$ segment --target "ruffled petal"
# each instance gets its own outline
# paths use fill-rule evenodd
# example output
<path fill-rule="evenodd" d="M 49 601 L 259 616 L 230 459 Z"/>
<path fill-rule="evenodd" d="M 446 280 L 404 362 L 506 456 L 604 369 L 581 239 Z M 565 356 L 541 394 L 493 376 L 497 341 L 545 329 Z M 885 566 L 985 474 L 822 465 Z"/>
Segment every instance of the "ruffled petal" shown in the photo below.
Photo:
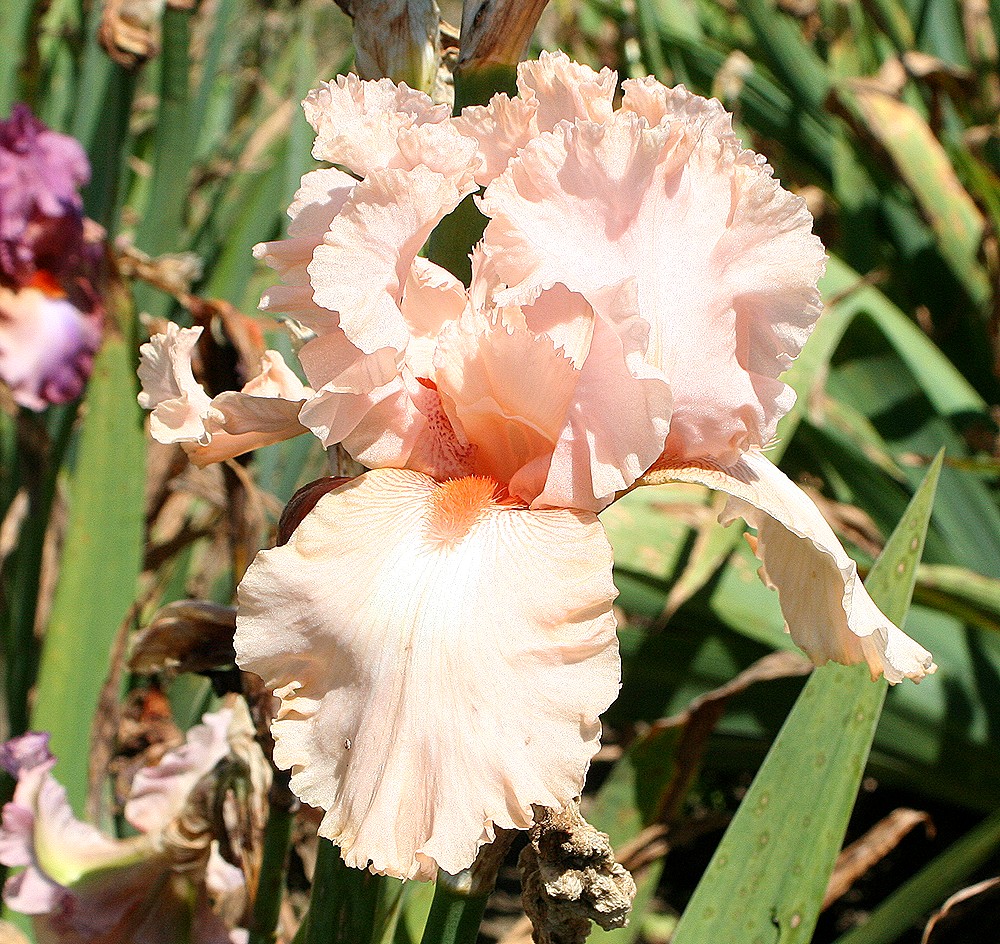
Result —
<path fill-rule="evenodd" d="M 600 511 L 613 501 L 617 493 L 631 486 L 653 463 L 662 450 L 671 423 L 671 389 L 657 370 L 646 369 L 639 356 L 631 356 L 645 341 L 646 325 L 637 318 L 616 330 L 604 318 L 597 318 L 590 350 L 579 376 L 572 403 L 546 472 L 543 489 L 532 499 L 532 507 L 571 507 Z M 511 490 L 517 494 L 519 479 L 511 482 Z"/>
<path fill-rule="evenodd" d="M 476 182 L 484 187 L 506 169 L 510 159 L 522 149 L 539 131 L 534 118 L 538 105 L 536 100 L 512 99 L 503 92 L 493 96 L 487 106 L 469 106 L 462 109 L 461 114 L 452 119 L 454 125 L 462 134 L 477 140 L 481 166 L 475 176 Z"/>
<path fill-rule="evenodd" d="M 564 53 L 543 51 L 537 60 L 521 62 L 518 67 L 517 85 L 523 100 L 537 100 L 536 122 L 538 132 L 551 131 L 559 121 L 580 119 L 601 122 L 611 117 L 617 82 L 617 74 L 606 66 L 599 74 L 588 66 L 574 62 Z"/>
<path fill-rule="evenodd" d="M 758 452 L 749 452 L 730 468 L 695 466 L 659 468 L 649 476 L 651 481 L 697 482 L 731 495 L 719 520 L 728 523 L 741 516 L 758 532 L 756 551 L 763 563 L 762 574 L 770 587 L 777 589 L 787 629 L 795 642 L 819 665 L 831 660 L 844 664 L 868 663 L 873 680 L 884 674 L 891 684 L 908 677 L 917 681 L 936 670 L 930 654 L 885 617 L 871 599 L 859 578 L 855 562 L 849 557 L 825 519 L 807 495 Z"/>
<path fill-rule="evenodd" d="M 101 342 L 101 317 L 84 313 L 68 299 L 51 297 L 34 287 L 13 291 L 0 286 L 0 379 L 11 388 L 15 401 L 26 408 L 39 411 L 51 404 L 68 402 L 81 394 L 89 376 L 95 354 Z"/>
<path fill-rule="evenodd" d="M 201 724 L 192 727 L 187 733 L 184 744 L 164 755 L 156 765 L 141 768 L 134 778 L 129 799 L 125 806 L 124 814 L 129 823 L 141 832 L 155 834 L 161 832 L 183 809 L 193 789 L 201 778 L 210 773 L 229 752 L 228 734 L 233 712 L 229 708 L 217 712 L 204 714 Z"/>
<path fill-rule="evenodd" d="M 349 339 L 367 355 L 387 346 L 403 352 L 411 335 L 400 309 L 403 289 L 415 258 L 436 224 L 460 202 L 470 189 L 460 189 L 451 179 L 421 166 L 410 171 L 388 170 L 376 173 L 357 186 L 325 237 L 325 243 L 316 249 L 308 269 L 314 291 L 314 300 L 320 307 L 339 312 L 340 325 Z"/>
<path fill-rule="evenodd" d="M 706 99 L 690 92 L 682 85 L 668 88 L 651 76 L 625 80 L 622 84 L 622 111 L 632 112 L 645 119 L 651 128 L 667 122 L 681 122 L 695 134 L 707 133 L 719 138 L 736 140 L 732 125 L 733 117 L 717 99 Z"/>
<path fill-rule="evenodd" d="M 597 303 L 600 292 L 633 278 L 637 283 L 640 314 L 651 326 L 645 362 L 661 371 L 671 386 L 674 400 L 669 449 L 692 459 L 709 454 L 724 465 L 735 461 L 743 450 L 769 442 L 779 418 L 793 403 L 793 393 L 778 378 L 803 345 L 820 311 L 816 284 L 823 267 L 823 247 L 811 233 L 811 219 L 803 201 L 781 189 L 769 167 L 739 145 L 729 131 L 718 135 L 718 107 L 693 96 L 664 95 L 664 107 L 681 102 L 682 111 L 653 127 L 637 113 L 621 111 L 601 124 L 580 121 L 574 126 L 563 125 L 529 143 L 485 192 L 481 206 L 490 219 L 484 242 L 493 284 L 511 286 L 496 298 L 502 305 L 522 300 L 559 281 Z"/>
<path fill-rule="evenodd" d="M 302 403 L 313 394 L 287 366 L 278 351 L 266 351 L 262 359 L 261 372 L 247 383 L 241 391 L 227 391 L 211 399 L 193 376 L 191 354 L 202 331 L 200 327 L 186 329 L 169 322 L 166 334 L 158 334 L 141 347 L 139 374 L 143 387 L 138 399 L 142 408 L 154 410 L 149 423 L 152 437 L 162 443 L 181 443 L 193 463 L 201 466 L 231 458 L 296 436 L 307 431 L 298 418 Z"/>
<path fill-rule="evenodd" d="M 465 869 L 496 828 L 524 828 L 532 822 L 531 803 L 559 807 L 580 792 L 586 768 L 598 745 L 599 715 L 618 693 L 619 665 L 612 610 L 611 551 L 596 516 L 571 510 L 533 511 L 498 504 L 492 481 L 468 477 L 441 485 L 412 471 L 378 469 L 324 496 L 285 546 L 260 553 L 241 584 L 236 647 L 240 666 L 260 674 L 282 702 L 274 730 L 276 763 L 292 770 L 292 788 L 304 801 L 327 811 L 319 832 L 340 844 L 346 864 L 403 877 L 431 878 L 437 865 L 452 873 Z"/>
<path fill-rule="evenodd" d="M 436 358 L 437 386 L 454 425 L 461 429 L 465 438 L 476 446 L 473 462 L 474 472 L 511 485 L 512 494 L 528 503 L 539 492 L 545 471 L 514 488 L 513 478 L 523 467 L 550 456 L 562 428 L 580 373 L 567 356 L 556 350 L 552 340 L 525 327 L 515 327 L 471 313 L 448 328 L 440 337 Z"/>
<path fill-rule="evenodd" d="M 303 103 L 305 114 L 317 135 L 313 150 L 314 158 L 345 166 L 358 177 L 365 177 L 373 171 L 386 168 L 399 154 L 398 136 L 401 130 L 424 124 L 445 122 L 450 117 L 447 105 L 435 105 L 425 93 L 411 89 L 404 84 L 396 85 L 390 80 L 364 81 L 352 74 L 337 77 L 335 82 L 325 83 L 309 93 Z"/>
<path fill-rule="evenodd" d="M 210 440 L 204 423 L 209 416 L 222 419 L 217 413 L 213 415 L 212 400 L 193 376 L 192 355 L 203 328 L 182 328 L 170 321 L 165 333 L 157 334 L 139 348 L 141 357 L 138 374 L 143 388 L 137 398 L 142 409 L 151 410 L 150 429 L 153 438 L 162 443 L 191 442 L 204 444 Z"/>

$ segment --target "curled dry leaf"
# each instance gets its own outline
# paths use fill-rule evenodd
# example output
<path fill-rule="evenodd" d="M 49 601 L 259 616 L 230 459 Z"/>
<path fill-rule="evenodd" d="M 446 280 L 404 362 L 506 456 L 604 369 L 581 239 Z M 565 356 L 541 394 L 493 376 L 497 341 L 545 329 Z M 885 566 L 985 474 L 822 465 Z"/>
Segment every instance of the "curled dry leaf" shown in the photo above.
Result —
<path fill-rule="evenodd" d="M 183 672 L 200 672 L 234 664 L 235 658 L 233 647 L 236 613 L 234 608 L 199 600 L 183 600 L 169 604 L 157 613 L 150 624 L 135 636 L 129 661 L 129 668 L 134 672 L 147 675 L 162 671 Z"/>
<path fill-rule="evenodd" d="M 98 34 L 99 42 L 111 59 L 125 68 L 135 69 L 160 52 L 160 24 L 166 0 L 108 0 L 104 8 Z"/>
<path fill-rule="evenodd" d="M 580 814 L 578 803 L 574 802 L 560 811 L 535 806 L 535 822 L 529 832 L 529 843 L 522 852 L 519 861 L 522 879 L 522 902 L 534 929 L 533 940 L 538 944 L 583 944 L 589 934 L 592 920 L 607 930 L 626 926 L 636 890 L 635 883 L 624 867 L 617 863 L 608 836 L 589 825 Z"/>

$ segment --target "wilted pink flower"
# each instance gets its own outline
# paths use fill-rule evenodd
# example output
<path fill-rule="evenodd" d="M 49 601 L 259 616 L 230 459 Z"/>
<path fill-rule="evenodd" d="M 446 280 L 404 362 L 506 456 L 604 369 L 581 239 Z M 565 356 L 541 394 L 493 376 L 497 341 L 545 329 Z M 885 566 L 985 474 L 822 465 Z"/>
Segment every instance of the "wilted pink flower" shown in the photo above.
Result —
<path fill-rule="evenodd" d="M 578 793 L 599 738 L 599 717 L 619 688 L 610 551 L 595 514 L 644 477 L 703 482 L 733 495 L 726 517 L 741 515 L 759 531 L 758 547 L 794 638 L 816 661 L 864 662 L 893 682 L 934 671 L 930 656 L 886 619 L 867 596 L 851 561 L 813 503 L 762 454 L 795 396 L 779 377 L 801 350 L 818 316 L 823 253 L 802 200 L 782 190 L 763 159 L 741 147 L 720 104 L 649 80 L 625 82 L 622 106 L 614 108 L 616 77 L 548 54 L 519 68 L 519 98 L 499 97 L 454 119 L 417 91 L 348 77 L 310 94 L 305 110 L 317 133 L 314 155 L 343 167 L 307 173 L 290 211 L 289 238 L 257 247 L 284 282 L 266 295 L 261 307 L 294 317 L 314 334 L 299 354 L 309 385 L 298 419 L 328 446 L 339 443 L 372 471 L 322 496 L 285 546 L 260 553 L 240 587 L 236 656 L 280 697 L 275 756 L 300 798 L 327 811 L 319 832 L 339 843 L 348 863 L 407 878 L 461 870 L 498 828 L 529 825 L 532 804 L 559 806 Z M 418 254 L 433 229 L 465 196 L 483 187 L 478 203 L 490 221 L 474 256 L 471 287 Z"/>
<path fill-rule="evenodd" d="M 50 773 L 57 760 L 47 751 L 48 735 L 31 732 L 0 746 L 0 762 L 18 781 L 12 801 L 4 806 L 0 837 L 0 863 L 22 869 L 8 879 L 2 896 L 9 909 L 33 916 L 38 944 L 158 944 L 187 926 L 192 944 L 243 944 L 247 932 L 230 929 L 216 912 L 226 907 L 226 898 L 244 896 L 242 872 L 220 856 L 217 842 L 211 843 L 200 874 L 188 860 L 176 871 L 168 834 L 175 819 L 182 813 L 195 786 L 228 754 L 232 711 L 225 709 L 205 716 L 202 724 L 189 730 L 186 743 L 165 755 L 158 765 L 140 770 L 134 781 L 132 795 L 125 808 L 125 817 L 141 834 L 127 839 L 114 839 L 74 817 L 64 789 Z"/>
<path fill-rule="evenodd" d="M 143 387 L 138 399 L 143 408 L 153 410 L 149 428 L 154 439 L 163 443 L 180 443 L 195 464 L 201 466 L 237 456 L 306 432 L 297 417 L 301 405 L 312 393 L 287 366 L 279 352 L 270 350 L 263 355 L 260 374 L 250 380 L 241 391 L 227 391 L 212 399 L 194 377 L 190 358 L 203 328 L 180 328 L 171 322 L 166 333 L 157 335 L 141 347 L 141 360 L 138 372 Z"/>
<path fill-rule="evenodd" d="M 82 203 L 78 190 L 90 179 L 90 168 L 83 149 L 74 138 L 49 130 L 25 105 L 17 104 L 8 120 L 0 122 L 0 275 L 20 285 L 27 284 L 39 268 L 57 275 L 72 267 L 82 253 L 83 220 Z"/>

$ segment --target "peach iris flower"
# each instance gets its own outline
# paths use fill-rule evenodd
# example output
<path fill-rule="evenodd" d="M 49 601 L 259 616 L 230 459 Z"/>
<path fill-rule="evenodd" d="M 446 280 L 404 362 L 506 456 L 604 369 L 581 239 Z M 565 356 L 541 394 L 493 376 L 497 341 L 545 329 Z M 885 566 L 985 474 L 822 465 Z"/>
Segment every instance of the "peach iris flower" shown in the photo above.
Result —
<path fill-rule="evenodd" d="M 610 549 L 596 514 L 644 476 L 703 482 L 734 495 L 726 512 L 756 526 L 769 580 L 778 589 L 790 633 L 815 661 L 867 662 L 874 676 L 918 679 L 934 668 L 929 655 L 880 614 L 858 579 L 855 567 L 814 505 L 762 453 L 795 396 L 779 377 L 802 348 L 821 310 L 816 286 L 825 258 L 802 200 L 781 189 L 763 159 L 741 147 L 720 104 L 647 80 L 625 82 L 622 106 L 614 108 L 616 77 L 548 54 L 519 68 L 519 98 L 502 95 L 457 117 L 407 87 L 344 77 L 311 93 L 303 104 L 317 134 L 314 156 L 339 166 L 306 174 L 290 212 L 289 238 L 256 249 L 283 279 L 261 305 L 299 321 L 311 336 L 299 353 L 308 384 L 297 419 L 327 446 L 338 444 L 372 470 L 323 496 L 284 546 L 260 553 L 240 587 L 236 648 L 240 665 L 259 674 L 280 699 L 274 760 L 292 771 L 292 789 L 326 813 L 319 832 L 339 844 L 347 863 L 406 878 L 463 870 L 497 829 L 529 826 L 533 805 L 560 806 L 579 794 L 600 734 L 599 718 L 620 687 Z M 435 226 L 471 193 L 490 221 L 474 253 L 471 287 L 418 254 Z M 206 398 L 194 413 L 210 417 Z"/>

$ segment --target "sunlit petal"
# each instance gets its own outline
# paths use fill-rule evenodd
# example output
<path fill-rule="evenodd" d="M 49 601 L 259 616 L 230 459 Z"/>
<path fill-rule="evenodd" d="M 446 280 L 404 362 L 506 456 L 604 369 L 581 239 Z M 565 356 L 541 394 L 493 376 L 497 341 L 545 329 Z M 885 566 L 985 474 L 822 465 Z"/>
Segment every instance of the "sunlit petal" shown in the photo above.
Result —
<path fill-rule="evenodd" d="M 831 660 L 845 664 L 868 663 L 873 679 L 883 675 L 893 684 L 907 677 L 917 681 L 936 670 L 930 654 L 885 617 L 871 599 L 858 576 L 857 568 L 824 518 L 809 497 L 759 452 L 748 452 L 732 467 L 683 466 L 659 469 L 650 475 L 651 480 L 699 482 L 731 495 L 721 519 L 727 523 L 740 516 L 758 531 L 757 553 L 763 562 L 765 581 L 778 591 L 787 629 L 797 644 L 819 665 Z"/>
<path fill-rule="evenodd" d="M 413 471 L 379 470 L 356 479 L 322 498 L 285 546 L 260 553 L 241 585 L 236 647 L 240 665 L 259 674 L 282 701 L 274 727 L 276 763 L 292 770 L 292 787 L 303 800 L 327 811 L 319 832 L 340 844 L 347 864 L 400 876 L 430 877 L 438 865 L 452 873 L 465 868 L 496 827 L 525 827 L 531 822 L 531 803 L 559 806 L 578 793 L 600 732 L 598 716 L 618 693 L 619 668 L 613 615 L 610 549 L 596 516 L 571 510 L 531 511 L 498 503 L 494 482 L 468 477 L 441 485 Z"/>

